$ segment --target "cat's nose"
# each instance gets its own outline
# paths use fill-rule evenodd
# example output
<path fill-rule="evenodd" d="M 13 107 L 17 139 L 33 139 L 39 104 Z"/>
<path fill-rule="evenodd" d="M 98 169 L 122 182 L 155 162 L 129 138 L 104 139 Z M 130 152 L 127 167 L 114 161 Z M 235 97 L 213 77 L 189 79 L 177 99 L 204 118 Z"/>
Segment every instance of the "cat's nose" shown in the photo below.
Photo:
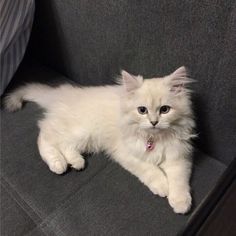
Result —
<path fill-rule="evenodd" d="M 150 121 L 150 123 L 154 126 L 159 122 L 157 121 Z"/>

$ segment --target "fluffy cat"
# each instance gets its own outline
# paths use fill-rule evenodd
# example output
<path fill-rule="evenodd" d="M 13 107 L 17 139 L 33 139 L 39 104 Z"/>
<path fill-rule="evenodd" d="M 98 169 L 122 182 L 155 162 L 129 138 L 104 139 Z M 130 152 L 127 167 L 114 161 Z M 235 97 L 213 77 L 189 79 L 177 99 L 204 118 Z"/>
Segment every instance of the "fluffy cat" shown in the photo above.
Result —
<path fill-rule="evenodd" d="M 191 208 L 191 199 L 189 182 L 191 171 L 191 156 L 192 148 L 190 140 L 194 136 L 193 129 L 195 125 L 191 108 L 190 91 L 187 87 L 188 83 L 193 82 L 187 76 L 185 67 L 181 67 L 173 73 L 162 78 L 154 78 L 144 80 L 142 76 L 134 76 L 123 70 L 118 85 L 91 87 L 77 87 L 67 84 L 54 88 L 45 85 L 33 83 L 19 88 L 7 96 L 5 102 L 6 108 L 10 111 L 21 109 L 23 101 L 33 101 L 45 109 L 45 117 L 38 123 L 40 130 L 38 138 L 38 146 L 41 157 L 47 164 L 52 172 L 60 174 L 66 171 L 68 165 L 78 170 L 83 169 L 85 164 L 82 154 L 86 152 L 96 152 L 105 151 L 115 161 L 135 176 L 150 189 L 153 193 L 163 197 L 167 196 L 170 205 L 176 213 L 185 213 Z"/>

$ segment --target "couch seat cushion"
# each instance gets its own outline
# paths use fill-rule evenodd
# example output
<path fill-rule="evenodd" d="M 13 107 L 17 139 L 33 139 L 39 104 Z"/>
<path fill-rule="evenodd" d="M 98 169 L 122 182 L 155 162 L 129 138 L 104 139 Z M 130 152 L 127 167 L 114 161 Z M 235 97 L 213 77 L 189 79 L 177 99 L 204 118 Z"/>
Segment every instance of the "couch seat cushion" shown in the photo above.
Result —
<path fill-rule="evenodd" d="M 71 235 L 176 235 L 185 225 L 200 203 L 208 195 L 227 166 L 199 151 L 195 151 L 193 175 L 191 180 L 193 199 L 193 209 L 188 215 L 176 215 L 172 210 L 165 199 L 155 196 L 135 177 L 110 160 L 102 153 L 87 157 L 87 168 L 83 171 L 79 172 L 72 170 L 63 175 L 59 176 L 52 173 L 41 159 L 39 155 L 36 143 L 38 132 L 37 121 L 42 115 L 42 110 L 36 105 L 28 102 L 21 111 L 14 113 L 9 113 L 1 109 L 2 124 L 1 129 L 2 136 L 1 143 L 2 148 L 1 153 L 1 206 L 2 210 L 1 221 L 3 228 L 2 235 Z M 60 75 L 40 66 L 36 66 L 30 69 L 23 67 L 16 75 L 15 80 L 30 79 L 48 81 L 67 79 Z"/>

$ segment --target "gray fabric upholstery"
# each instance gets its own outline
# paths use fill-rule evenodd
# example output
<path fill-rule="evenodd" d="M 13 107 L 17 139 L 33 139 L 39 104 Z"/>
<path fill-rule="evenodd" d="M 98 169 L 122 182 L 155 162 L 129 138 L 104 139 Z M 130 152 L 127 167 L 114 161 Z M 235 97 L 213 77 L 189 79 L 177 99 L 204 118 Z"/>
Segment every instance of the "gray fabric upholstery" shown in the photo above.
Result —
<path fill-rule="evenodd" d="M 192 180 L 193 206 L 191 213 L 185 216 L 174 214 L 166 199 L 155 196 L 133 176 L 102 154 L 87 156 L 87 167 L 84 171 L 78 172 L 73 170 L 61 176 L 53 174 L 41 159 L 38 152 L 36 142 L 38 131 L 36 122 L 42 115 L 42 110 L 32 103 L 27 103 L 21 111 L 12 114 L 1 109 L 2 124 L 1 176 L 1 211 L 5 214 L 1 218 L 3 227 L 0 235 L 30 235 L 34 236 L 41 235 L 76 235 L 176 235 L 185 225 L 200 203 L 207 195 L 213 187 L 227 166 L 197 150 L 194 156 L 195 163 Z M 31 79 L 48 81 L 55 80 L 64 80 L 68 79 L 44 67 L 22 67 L 14 79 L 22 81 Z"/>
<path fill-rule="evenodd" d="M 27 214 L 18 203 L 15 199 L 14 200 L 8 192 L 9 189 L 4 187 L 1 184 L 1 214 L 5 217 L 1 217 L 1 235 L 24 235 L 35 228 L 37 226 L 34 222 Z"/>
<path fill-rule="evenodd" d="M 236 41 L 236 6 L 234 0 L 206 1 L 193 0 L 185 1 L 167 0 L 169 1 L 153 0 L 149 1 L 103 0 L 85 1 L 77 0 L 37 0 L 36 5 L 36 19 L 32 43 L 36 58 L 41 58 L 42 62 L 47 64 L 83 85 L 112 83 L 114 76 L 122 68 L 134 74 L 141 74 L 149 77 L 165 75 L 183 64 L 188 67 L 192 77 L 199 82 L 194 85 L 196 114 L 198 122 L 198 130 L 200 134 L 200 142 L 199 147 L 227 164 L 234 158 L 236 151 L 236 102 L 236 85 L 235 81 L 236 71 L 235 49 Z"/>

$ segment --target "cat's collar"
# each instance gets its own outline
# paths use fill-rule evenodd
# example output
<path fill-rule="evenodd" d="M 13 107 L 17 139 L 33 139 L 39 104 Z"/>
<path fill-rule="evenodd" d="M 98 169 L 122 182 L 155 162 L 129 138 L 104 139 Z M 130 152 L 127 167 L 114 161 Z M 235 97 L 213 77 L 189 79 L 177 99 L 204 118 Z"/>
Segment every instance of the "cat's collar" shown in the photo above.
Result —
<path fill-rule="evenodd" d="M 152 135 L 150 135 L 147 140 L 146 145 L 146 151 L 148 152 L 152 151 L 155 147 L 155 143 L 154 136 Z"/>

